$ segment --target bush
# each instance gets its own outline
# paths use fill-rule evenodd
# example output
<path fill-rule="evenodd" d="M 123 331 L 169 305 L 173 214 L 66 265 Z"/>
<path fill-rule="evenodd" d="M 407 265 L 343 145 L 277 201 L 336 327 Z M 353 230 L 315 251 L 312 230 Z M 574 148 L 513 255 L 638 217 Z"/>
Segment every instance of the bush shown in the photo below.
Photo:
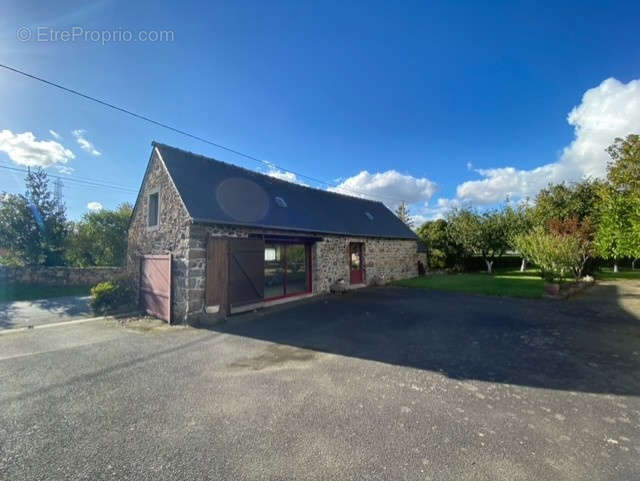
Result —
<path fill-rule="evenodd" d="M 135 305 L 135 291 L 132 279 L 128 278 L 124 278 L 113 281 L 102 282 L 91 288 L 91 306 L 94 311 L 102 313 L 126 310 Z"/>
<path fill-rule="evenodd" d="M 577 277 L 581 271 L 584 264 L 583 251 L 583 245 L 580 236 L 576 235 L 553 233 L 546 232 L 542 227 L 537 227 L 528 233 L 519 235 L 514 239 L 518 250 L 526 258 L 536 264 L 540 270 L 542 278 L 549 282 L 560 282 L 567 276 L 572 274 Z"/>

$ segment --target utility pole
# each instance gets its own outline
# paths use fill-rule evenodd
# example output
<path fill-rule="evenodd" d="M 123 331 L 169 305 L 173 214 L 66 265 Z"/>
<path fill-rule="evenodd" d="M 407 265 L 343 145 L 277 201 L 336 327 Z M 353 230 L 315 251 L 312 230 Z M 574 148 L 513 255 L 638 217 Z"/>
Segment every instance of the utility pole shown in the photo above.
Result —
<path fill-rule="evenodd" d="M 62 188 L 64 184 L 63 183 L 60 177 L 57 177 L 54 183 L 54 198 L 59 205 L 62 201 Z"/>

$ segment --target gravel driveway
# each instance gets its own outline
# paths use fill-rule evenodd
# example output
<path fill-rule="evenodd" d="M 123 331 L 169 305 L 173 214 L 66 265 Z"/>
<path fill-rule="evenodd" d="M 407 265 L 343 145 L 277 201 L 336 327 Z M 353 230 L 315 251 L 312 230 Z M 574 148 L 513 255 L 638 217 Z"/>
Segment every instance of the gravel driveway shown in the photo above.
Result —
<path fill-rule="evenodd" d="M 504 299 L 429 291 L 389 288 L 370 289 L 237 317 L 210 330 L 141 324 L 126 329 L 107 321 L 0 336 L 0 480 L 101 479 L 167 480 L 172 479 L 320 479 L 627 480 L 640 478 L 640 323 L 632 305 L 640 295 L 639 283 L 607 283 L 570 302 Z"/>

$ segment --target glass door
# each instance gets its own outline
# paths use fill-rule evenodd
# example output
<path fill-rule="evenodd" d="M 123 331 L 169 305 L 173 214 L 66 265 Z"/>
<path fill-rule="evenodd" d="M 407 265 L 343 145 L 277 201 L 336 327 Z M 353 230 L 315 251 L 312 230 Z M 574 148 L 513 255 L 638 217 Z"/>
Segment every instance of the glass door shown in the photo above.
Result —
<path fill-rule="evenodd" d="M 305 244 L 271 243 L 265 243 L 264 268 L 264 278 L 265 282 L 264 293 L 264 299 L 272 299 L 310 292 L 311 288 L 310 279 L 310 247 Z"/>

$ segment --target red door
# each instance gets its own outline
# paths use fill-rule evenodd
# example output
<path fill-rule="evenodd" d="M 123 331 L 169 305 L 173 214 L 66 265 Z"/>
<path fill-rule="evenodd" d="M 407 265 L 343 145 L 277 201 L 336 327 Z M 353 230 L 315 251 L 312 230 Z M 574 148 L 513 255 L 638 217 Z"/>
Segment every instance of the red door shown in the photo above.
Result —
<path fill-rule="evenodd" d="M 351 284 L 361 284 L 364 282 L 364 278 L 362 258 L 362 243 L 350 243 L 349 248 L 350 281 Z"/>

